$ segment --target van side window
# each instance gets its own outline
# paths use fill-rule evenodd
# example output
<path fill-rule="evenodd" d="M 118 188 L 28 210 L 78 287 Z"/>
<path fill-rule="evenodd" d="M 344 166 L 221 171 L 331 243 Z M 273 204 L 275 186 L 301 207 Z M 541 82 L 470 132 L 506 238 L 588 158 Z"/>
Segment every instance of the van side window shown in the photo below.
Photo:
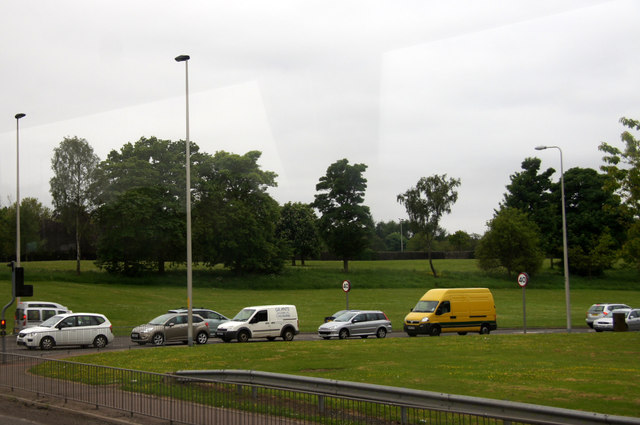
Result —
<path fill-rule="evenodd" d="M 450 303 L 449 301 L 443 301 L 438 308 L 436 314 L 439 315 L 443 314 L 450 313 L 451 310 Z"/>
<path fill-rule="evenodd" d="M 40 321 L 40 310 L 33 309 L 29 309 L 28 311 L 27 309 L 27 320 L 30 321 Z"/>
<path fill-rule="evenodd" d="M 42 319 L 43 321 L 48 319 L 56 314 L 56 311 L 54 310 L 42 310 Z"/>
<path fill-rule="evenodd" d="M 262 310 L 258 312 L 257 312 L 254 317 L 251 321 L 251 323 L 265 322 L 268 321 L 268 314 L 267 310 Z"/>

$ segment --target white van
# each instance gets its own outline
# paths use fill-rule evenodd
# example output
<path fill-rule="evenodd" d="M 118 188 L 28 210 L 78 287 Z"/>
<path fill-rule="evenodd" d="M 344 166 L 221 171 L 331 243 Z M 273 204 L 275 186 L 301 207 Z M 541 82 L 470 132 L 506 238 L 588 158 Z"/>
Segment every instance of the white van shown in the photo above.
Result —
<path fill-rule="evenodd" d="M 273 341 L 276 337 L 281 337 L 286 341 L 291 341 L 299 332 L 299 324 L 296 307 L 293 305 L 266 305 L 264 306 L 253 306 L 242 309 L 231 321 L 220 324 L 216 331 L 215 336 L 226 342 L 236 339 L 240 342 L 246 342 L 251 338 L 266 338 Z"/>
<path fill-rule="evenodd" d="M 57 303 L 44 301 L 19 302 L 15 312 L 14 333 L 17 333 L 23 329 L 40 325 L 44 321 L 58 314 L 72 313 L 67 307 Z"/>

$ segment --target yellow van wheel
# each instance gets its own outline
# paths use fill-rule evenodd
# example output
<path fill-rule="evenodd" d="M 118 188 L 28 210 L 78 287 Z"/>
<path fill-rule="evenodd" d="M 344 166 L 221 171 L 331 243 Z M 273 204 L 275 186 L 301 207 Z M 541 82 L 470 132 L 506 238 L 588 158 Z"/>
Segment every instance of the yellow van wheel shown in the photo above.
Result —
<path fill-rule="evenodd" d="M 433 325 L 429 330 L 429 335 L 432 336 L 439 336 L 441 332 L 441 330 L 439 326 L 437 325 Z"/>

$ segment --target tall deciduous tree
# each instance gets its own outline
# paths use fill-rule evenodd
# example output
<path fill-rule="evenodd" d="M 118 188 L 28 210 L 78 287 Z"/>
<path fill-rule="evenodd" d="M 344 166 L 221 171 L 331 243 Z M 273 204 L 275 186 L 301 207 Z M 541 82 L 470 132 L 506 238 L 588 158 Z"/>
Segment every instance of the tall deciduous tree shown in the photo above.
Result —
<path fill-rule="evenodd" d="M 450 213 L 452 205 L 457 201 L 458 194 L 455 188 L 460 185 L 460 180 L 453 178 L 448 179 L 446 174 L 441 175 L 435 175 L 428 177 L 422 177 L 415 186 L 411 188 L 404 193 L 397 196 L 398 202 L 404 205 L 415 233 L 422 233 L 426 239 L 429 263 L 434 277 L 438 276 L 433 264 L 432 257 L 432 246 L 435 238 L 440 230 L 439 221 L 445 213 Z"/>
<path fill-rule="evenodd" d="M 540 174 L 541 159 L 537 158 L 526 158 L 521 165 L 522 171 L 510 176 L 511 183 L 506 186 L 507 190 L 500 208 L 516 208 L 526 213 L 530 219 L 534 221 L 540 230 L 543 251 L 551 258 L 558 253 L 558 249 L 562 246 L 561 231 L 558 231 L 561 221 L 559 204 L 551 201 L 552 182 L 551 177 L 556 170 L 549 168 Z"/>
<path fill-rule="evenodd" d="M 526 272 L 532 276 L 538 271 L 542 263 L 543 255 L 539 247 L 539 231 L 534 221 L 529 219 L 525 213 L 515 208 L 502 208 L 488 223 L 488 230 L 478 243 L 475 253 L 480 268 L 489 271 L 504 269 L 510 277 L 513 272 Z"/>
<path fill-rule="evenodd" d="M 276 234 L 290 245 L 292 252 L 292 265 L 295 266 L 296 262 L 296 258 L 300 258 L 301 263 L 304 267 L 305 260 L 318 253 L 320 249 L 320 243 L 316 223 L 317 219 L 311 206 L 298 202 L 294 203 L 288 202 L 282 207 L 279 222 L 276 228 Z"/>
<path fill-rule="evenodd" d="M 276 236 L 275 229 L 279 219 L 279 205 L 267 192 L 268 188 L 276 186 L 276 174 L 270 171 L 261 170 L 258 161 L 262 152 L 252 151 L 239 155 L 220 151 L 203 162 L 196 185 L 196 202 L 194 208 L 194 231 L 195 257 L 210 265 L 221 263 L 237 272 L 254 272 L 269 273 L 282 271 L 287 250 L 285 242 Z"/>
<path fill-rule="evenodd" d="M 92 204 L 91 190 L 95 179 L 95 172 L 99 159 L 92 148 L 86 140 L 76 137 L 66 137 L 54 151 L 51 164 L 54 175 L 50 181 L 50 192 L 52 196 L 55 211 L 70 228 L 74 228 L 76 248 L 76 271 L 79 275 L 81 268 L 81 217 L 88 217 Z"/>
<path fill-rule="evenodd" d="M 113 150 L 99 166 L 96 202 L 99 206 L 98 223 L 101 229 L 101 236 L 98 241 L 98 260 L 112 271 L 134 272 L 152 267 L 163 273 L 165 261 L 185 261 L 185 210 L 185 180 L 185 141 L 173 142 L 152 137 L 139 139 L 135 144 L 127 143 L 119 151 Z M 191 143 L 191 172 L 196 175 L 202 157 L 195 143 Z M 131 219 L 125 215 L 122 211 L 129 211 Z M 125 252 L 120 245 L 129 244 Z M 136 205 L 136 210 L 129 210 L 130 205 Z M 142 222 L 144 229 L 136 229 Z"/>
<path fill-rule="evenodd" d="M 622 132 L 621 137 L 624 147 L 620 149 L 606 143 L 602 143 L 599 148 L 605 155 L 602 160 L 606 163 L 600 168 L 609 176 L 608 183 L 621 197 L 624 205 L 629 211 L 632 221 L 627 233 L 627 239 L 622 249 L 623 257 L 627 263 L 632 264 L 640 270 L 640 140 L 631 131 L 640 131 L 640 121 L 623 117 L 619 120 L 628 130 Z"/>
<path fill-rule="evenodd" d="M 366 164 L 358 164 L 350 165 L 348 159 L 341 159 L 330 165 L 327 170 L 326 175 L 321 177 L 316 187 L 316 193 L 313 205 L 320 213 L 319 228 L 322 237 L 329 248 L 333 253 L 342 258 L 344 271 L 348 273 L 348 261 L 365 250 L 368 245 L 368 237 L 373 228 L 373 221 L 368 207 L 363 205 L 367 182 L 363 175 L 367 168 Z"/>

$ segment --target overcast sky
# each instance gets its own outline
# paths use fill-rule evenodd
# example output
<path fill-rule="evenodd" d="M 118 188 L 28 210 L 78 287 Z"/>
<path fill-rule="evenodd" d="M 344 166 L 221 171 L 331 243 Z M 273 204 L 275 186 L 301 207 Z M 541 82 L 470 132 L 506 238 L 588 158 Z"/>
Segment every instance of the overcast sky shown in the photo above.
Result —
<path fill-rule="evenodd" d="M 530 156 L 542 158 L 542 167 L 560 169 L 559 150 L 534 151 L 535 145 L 559 145 L 564 153 L 564 167 L 600 167 L 602 154 L 596 148 L 603 141 L 620 146 L 621 116 L 640 119 L 640 57 L 638 53 L 640 2 L 633 0 L 593 0 L 303 1 L 139 1 L 34 0 L 30 1 L 3 1 L 0 7 L 0 50 L 4 55 L 0 73 L 0 206 L 16 200 L 16 113 L 27 114 L 20 122 L 20 194 L 50 206 L 51 151 L 68 135 L 87 139 L 101 160 L 112 150 L 146 136 L 177 140 L 185 138 L 185 66 L 173 60 L 180 54 L 189 54 L 190 139 L 211 155 L 219 150 L 242 154 L 250 150 L 262 150 L 261 168 L 278 173 L 278 187 L 269 191 L 280 202 L 313 202 L 316 184 L 331 163 L 343 158 L 368 165 L 366 201 L 376 222 L 407 218 L 404 208 L 395 197 L 415 185 L 419 178 L 442 173 L 461 179 L 458 201 L 441 223 L 451 233 L 459 230 L 482 234 L 502 198 L 510 175 L 520 170 L 521 161 Z"/>

